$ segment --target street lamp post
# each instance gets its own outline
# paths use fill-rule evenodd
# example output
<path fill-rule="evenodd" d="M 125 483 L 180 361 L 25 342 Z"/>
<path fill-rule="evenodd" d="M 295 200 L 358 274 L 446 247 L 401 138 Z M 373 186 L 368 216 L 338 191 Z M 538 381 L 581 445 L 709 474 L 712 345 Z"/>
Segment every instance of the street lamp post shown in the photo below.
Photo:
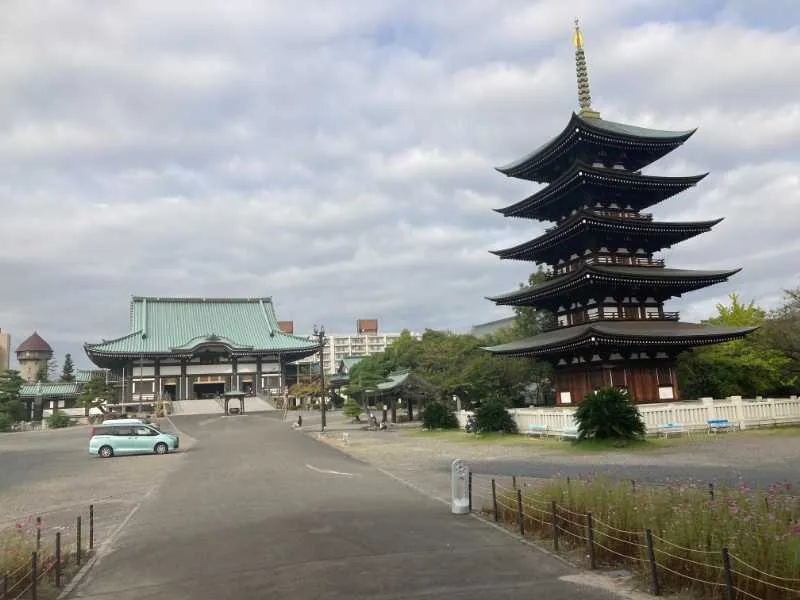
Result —
<path fill-rule="evenodd" d="M 321 407 L 321 432 L 326 431 L 326 409 L 325 380 L 323 356 L 323 352 L 325 344 L 325 329 L 323 325 L 318 328 L 317 325 L 314 325 L 314 336 L 316 337 L 319 344 L 319 355 L 320 377 Z"/>

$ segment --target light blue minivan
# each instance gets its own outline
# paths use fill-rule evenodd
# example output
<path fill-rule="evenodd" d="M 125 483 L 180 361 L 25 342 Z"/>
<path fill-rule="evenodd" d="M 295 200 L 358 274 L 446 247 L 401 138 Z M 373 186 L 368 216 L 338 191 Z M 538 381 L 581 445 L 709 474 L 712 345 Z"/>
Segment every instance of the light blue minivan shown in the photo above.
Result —
<path fill-rule="evenodd" d="M 162 432 L 150 425 L 139 422 L 123 423 L 117 422 L 102 424 L 93 427 L 89 443 L 89 454 L 107 458 L 117 455 L 154 453 L 159 454 L 166 454 L 179 448 L 179 437 L 174 434 Z"/>

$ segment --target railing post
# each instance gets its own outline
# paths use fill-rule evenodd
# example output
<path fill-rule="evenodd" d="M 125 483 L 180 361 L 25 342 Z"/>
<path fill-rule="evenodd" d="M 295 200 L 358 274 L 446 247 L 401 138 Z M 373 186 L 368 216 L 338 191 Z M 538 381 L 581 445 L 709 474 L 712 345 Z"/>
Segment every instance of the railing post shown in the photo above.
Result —
<path fill-rule="evenodd" d="M 42 521 L 41 516 L 36 516 L 36 549 L 38 553 L 41 547 L 41 527 Z"/>
<path fill-rule="evenodd" d="M 522 491 L 519 489 L 517 489 L 517 513 L 519 529 L 520 535 L 524 536 L 525 532 L 524 525 L 524 517 L 522 497 Z"/>
<path fill-rule="evenodd" d="M 497 497 L 496 490 L 496 483 L 495 479 L 491 479 L 492 496 L 494 516 L 495 523 L 499 520 L 498 509 Z"/>
<path fill-rule="evenodd" d="M 729 552 L 727 547 L 722 547 L 722 553 L 724 572 L 726 589 L 727 595 L 726 593 L 727 600 L 735 600 L 735 589 L 733 585 Z"/>
<path fill-rule="evenodd" d="M 62 566 L 61 561 L 61 532 L 57 532 L 56 535 L 55 560 L 55 584 L 57 588 L 60 587 L 61 581 L 61 570 Z"/>
<path fill-rule="evenodd" d="M 657 567 L 654 552 L 652 532 L 649 528 L 645 530 L 646 536 L 647 549 L 648 553 L 648 558 L 650 565 L 652 592 L 655 596 L 660 595 L 660 587 L 658 579 Z"/>
<path fill-rule="evenodd" d="M 93 550 L 94 544 L 94 506 L 92 503 L 89 507 L 89 551 Z"/>
<path fill-rule="evenodd" d="M 37 552 L 33 551 L 31 557 L 31 596 L 32 600 L 37 600 L 38 590 L 37 591 L 38 579 L 38 559 Z"/>
<path fill-rule="evenodd" d="M 76 540 L 77 544 L 76 551 L 76 555 L 77 565 L 80 566 L 81 564 L 81 550 L 82 542 L 81 538 L 82 530 L 81 516 L 78 514 L 76 522 Z"/>
<path fill-rule="evenodd" d="M 590 566 L 591 570 L 596 568 L 595 551 L 594 540 L 593 521 L 592 512 L 590 511 L 586 513 L 587 529 L 587 540 L 589 556 Z"/>
<path fill-rule="evenodd" d="M 473 497 L 472 493 L 473 489 L 473 474 L 471 469 L 468 474 L 468 504 L 469 512 L 472 513 L 473 505 Z"/>
<path fill-rule="evenodd" d="M 557 519 L 557 505 L 555 500 L 551 500 L 551 515 L 552 523 L 553 543 L 554 549 L 557 553 L 559 550 L 559 537 Z"/>

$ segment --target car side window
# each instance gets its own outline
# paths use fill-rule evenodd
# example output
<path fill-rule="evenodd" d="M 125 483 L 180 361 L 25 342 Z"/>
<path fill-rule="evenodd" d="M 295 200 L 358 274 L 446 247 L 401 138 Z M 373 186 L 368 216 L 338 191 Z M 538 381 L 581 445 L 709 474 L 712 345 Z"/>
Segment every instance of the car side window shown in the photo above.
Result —
<path fill-rule="evenodd" d="M 136 435 L 139 436 L 150 436 L 157 435 L 156 432 L 151 429 L 147 427 L 137 427 L 135 431 Z"/>
<path fill-rule="evenodd" d="M 114 435 L 119 436 L 129 436 L 134 435 L 133 428 L 129 427 L 114 427 Z"/>

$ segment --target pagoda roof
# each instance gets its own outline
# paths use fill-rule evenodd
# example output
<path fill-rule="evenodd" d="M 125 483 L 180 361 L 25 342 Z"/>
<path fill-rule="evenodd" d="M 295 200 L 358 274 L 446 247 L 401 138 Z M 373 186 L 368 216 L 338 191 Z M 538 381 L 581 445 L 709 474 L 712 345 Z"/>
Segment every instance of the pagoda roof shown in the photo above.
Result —
<path fill-rule="evenodd" d="M 483 349 L 496 355 L 509 356 L 540 356 L 562 352 L 567 352 L 593 346 L 636 346 L 667 347 L 671 346 L 679 348 L 712 344 L 740 338 L 754 331 L 758 327 L 735 327 L 719 326 L 673 321 L 632 321 L 602 321 L 551 330 L 533 337 Z"/>
<path fill-rule="evenodd" d="M 665 290 L 672 296 L 724 281 L 741 269 L 725 270 L 690 270 L 661 268 L 649 266 L 629 266 L 584 264 L 579 268 L 565 275 L 554 277 L 544 282 L 487 298 L 499 305 L 526 306 L 533 306 L 538 303 L 551 303 L 590 286 L 594 288 L 604 287 L 611 291 L 624 287 L 634 289 L 648 288 Z"/>
<path fill-rule="evenodd" d="M 590 209 L 576 213 L 559 225 L 548 230 L 543 235 L 524 243 L 505 249 L 490 252 L 504 259 L 524 260 L 555 264 L 558 260 L 583 251 L 586 247 L 586 235 L 601 236 L 601 240 L 625 239 L 627 245 L 653 252 L 711 230 L 722 218 L 706 221 L 684 222 L 653 221 L 642 219 L 623 218 L 600 215 Z"/>
<path fill-rule="evenodd" d="M 707 173 L 683 177 L 673 177 L 646 175 L 633 171 L 595 167 L 579 160 L 546 187 L 518 202 L 507 207 L 494 210 L 508 217 L 532 218 L 555 221 L 588 202 L 594 202 L 593 198 L 602 199 L 605 203 L 616 202 L 621 209 L 629 206 L 633 210 L 642 210 L 695 185 L 705 177 Z M 591 194 L 596 191 L 603 193 Z"/>
<path fill-rule="evenodd" d="M 28 352 L 53 353 L 53 351 L 50 345 L 35 331 L 35 332 L 22 342 L 16 350 L 17 353 Z"/>
<path fill-rule="evenodd" d="M 85 351 L 96 364 L 115 358 L 128 358 L 140 356 L 190 356 L 203 348 L 220 347 L 234 355 L 270 353 L 284 353 L 294 360 L 310 355 L 319 350 L 317 342 L 283 332 L 279 329 L 271 297 L 243 298 L 191 298 L 133 297 L 130 306 L 130 333 L 121 337 L 96 343 L 85 343 Z"/>
<path fill-rule="evenodd" d="M 539 182 L 549 182 L 554 180 L 577 159 L 589 156 L 598 156 L 606 149 L 612 148 L 624 152 L 628 169 L 635 172 L 669 153 L 688 139 L 697 130 L 677 131 L 668 131 L 641 127 L 605 120 L 599 117 L 583 116 L 573 113 L 565 128 L 556 136 L 530 154 L 496 169 L 507 176 Z"/>

